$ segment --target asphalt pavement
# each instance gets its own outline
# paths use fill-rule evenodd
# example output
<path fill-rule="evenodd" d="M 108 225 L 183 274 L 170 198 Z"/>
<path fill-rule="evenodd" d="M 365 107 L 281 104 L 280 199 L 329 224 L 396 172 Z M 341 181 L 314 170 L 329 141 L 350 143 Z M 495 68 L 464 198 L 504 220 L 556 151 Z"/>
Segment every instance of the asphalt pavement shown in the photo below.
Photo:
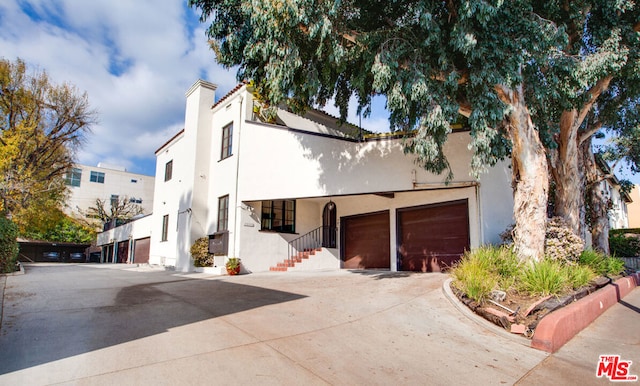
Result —
<path fill-rule="evenodd" d="M 442 288 L 448 275 L 370 271 L 274 272 L 235 276 L 179 273 L 146 266 L 94 264 L 27 264 L 25 275 L 0 277 L 0 296 L 3 300 L 0 330 L 0 385 L 76 384 L 81 385 L 188 385 L 213 384 L 294 385 L 321 384 L 344 385 L 412 385 L 609 384 L 607 377 L 596 378 L 599 354 L 614 354 L 631 363 L 631 374 L 640 374 L 640 291 L 636 289 L 553 355 L 529 348 L 526 340 L 505 333 L 462 311 Z"/>

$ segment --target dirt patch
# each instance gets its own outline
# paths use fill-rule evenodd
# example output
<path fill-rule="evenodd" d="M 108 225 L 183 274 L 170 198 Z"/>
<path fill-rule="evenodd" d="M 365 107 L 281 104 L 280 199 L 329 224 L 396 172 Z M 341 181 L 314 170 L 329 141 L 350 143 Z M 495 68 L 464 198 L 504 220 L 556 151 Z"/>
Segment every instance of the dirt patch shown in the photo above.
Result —
<path fill-rule="evenodd" d="M 594 292 L 600 288 L 610 283 L 612 279 L 605 277 L 600 277 L 588 286 L 572 291 L 568 291 L 557 296 L 530 296 L 513 290 L 506 293 L 504 300 L 498 301 L 491 299 L 478 303 L 452 285 L 451 289 L 458 299 L 475 313 L 489 321 L 511 332 L 512 326 L 524 326 L 522 335 L 530 339 L 539 322 L 547 315 L 553 311 L 568 305 Z"/>

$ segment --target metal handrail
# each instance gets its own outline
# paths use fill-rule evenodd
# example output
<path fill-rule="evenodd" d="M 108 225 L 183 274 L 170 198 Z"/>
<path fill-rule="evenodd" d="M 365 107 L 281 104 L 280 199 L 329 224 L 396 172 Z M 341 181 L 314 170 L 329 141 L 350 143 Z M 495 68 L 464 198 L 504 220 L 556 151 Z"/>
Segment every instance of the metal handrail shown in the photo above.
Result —
<path fill-rule="evenodd" d="M 309 252 L 323 247 L 327 247 L 332 245 L 326 245 L 327 243 L 335 245 L 337 231 L 337 227 L 321 226 L 293 240 L 288 243 L 288 255 L 287 259 L 290 266 L 293 266 L 293 260 L 297 258 L 300 252 Z"/>

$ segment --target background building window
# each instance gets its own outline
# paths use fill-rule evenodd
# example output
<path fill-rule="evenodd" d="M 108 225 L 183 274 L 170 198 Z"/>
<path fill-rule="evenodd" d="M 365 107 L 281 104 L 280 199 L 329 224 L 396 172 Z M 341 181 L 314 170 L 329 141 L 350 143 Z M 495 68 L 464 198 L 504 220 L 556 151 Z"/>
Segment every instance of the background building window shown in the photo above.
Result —
<path fill-rule="evenodd" d="M 90 174 L 90 181 L 93 182 L 100 183 L 104 183 L 105 179 L 105 175 L 103 172 L 91 171 Z"/>
<path fill-rule="evenodd" d="M 165 177 L 164 182 L 168 181 L 172 179 L 172 168 L 173 162 L 172 160 L 168 162 L 167 162 L 165 166 Z"/>
<path fill-rule="evenodd" d="M 218 214 L 217 227 L 217 231 L 223 231 L 228 230 L 228 219 L 229 199 L 229 195 L 218 198 Z"/>
<path fill-rule="evenodd" d="M 261 228 L 263 230 L 268 230 L 286 233 L 295 233 L 295 200 L 278 200 L 274 201 L 262 201 Z"/>
<path fill-rule="evenodd" d="M 222 138 L 221 159 L 229 158 L 232 154 L 232 138 L 233 124 L 231 123 L 223 127 L 222 132 Z"/>
<path fill-rule="evenodd" d="M 71 170 L 66 173 L 65 180 L 66 185 L 77 187 L 79 187 L 81 182 L 82 169 L 76 168 L 72 168 Z"/>
<path fill-rule="evenodd" d="M 169 219 L 169 215 L 164 215 L 163 218 L 162 228 L 161 241 L 167 241 L 168 239 L 168 231 Z"/>

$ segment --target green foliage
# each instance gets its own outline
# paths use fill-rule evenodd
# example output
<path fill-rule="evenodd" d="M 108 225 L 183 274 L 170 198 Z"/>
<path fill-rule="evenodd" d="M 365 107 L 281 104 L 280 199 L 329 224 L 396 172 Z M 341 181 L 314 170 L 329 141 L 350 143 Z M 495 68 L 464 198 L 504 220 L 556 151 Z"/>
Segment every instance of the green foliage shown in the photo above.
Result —
<path fill-rule="evenodd" d="M 492 290 L 497 289 L 508 291 L 513 289 L 528 295 L 535 296 L 558 295 L 567 290 L 578 289 L 587 286 L 598 276 L 606 275 L 610 276 L 619 274 L 624 271 L 624 263 L 621 259 L 611 258 L 590 249 L 583 251 L 576 262 L 546 258 L 537 263 L 527 264 L 520 263 L 516 255 L 507 247 L 484 246 L 465 254 L 463 258 L 451 271 L 454 281 L 453 285 L 475 301 L 482 302 Z"/>
<path fill-rule="evenodd" d="M 65 173 L 73 165 L 75 153 L 84 140 L 96 118 L 96 113 L 90 109 L 87 96 L 68 84 L 53 84 L 45 71 L 30 71 L 24 61 L 18 59 L 14 62 L 0 58 L 0 211 L 10 214 L 21 231 L 49 220 L 48 215 L 61 206 L 65 199 L 67 192 L 64 180 Z"/>
<path fill-rule="evenodd" d="M 225 267 L 228 269 L 235 269 L 239 267 L 240 265 L 241 260 L 239 258 L 231 257 L 232 258 L 228 258 L 227 262 L 225 263 Z"/>
<path fill-rule="evenodd" d="M 194 243 L 190 248 L 190 252 L 194 262 L 194 267 L 212 267 L 214 263 L 214 255 L 208 252 L 209 242 L 208 237 L 202 237 L 197 239 Z"/>
<path fill-rule="evenodd" d="M 76 243 L 91 243 L 95 240 L 96 232 L 93 228 L 77 220 L 65 215 L 61 212 L 56 216 L 54 211 L 53 215 L 48 216 L 49 220 L 37 227 L 31 226 L 20 232 L 21 236 L 27 239 L 35 240 Z"/>
<path fill-rule="evenodd" d="M 633 257 L 640 256 L 640 237 L 626 236 L 623 234 L 610 233 L 609 242 L 610 251 L 613 256 L 624 257 Z"/>
<path fill-rule="evenodd" d="M 597 251 L 590 249 L 586 249 L 580 256 L 579 262 L 581 265 L 589 267 L 595 274 L 605 276 L 615 276 L 620 274 L 625 270 L 624 261 L 614 257 L 607 256 Z"/>
<path fill-rule="evenodd" d="M 489 292 L 496 289 L 508 290 L 514 283 L 521 266 L 516 255 L 508 247 L 483 246 L 470 252 L 465 253 L 464 257 L 456 266 L 452 268 L 451 273 L 456 280 L 454 284 L 469 297 L 479 302 L 485 299 Z"/>
<path fill-rule="evenodd" d="M 573 266 L 565 266 L 566 273 L 568 282 L 572 289 L 578 289 L 587 286 L 591 281 L 595 279 L 597 275 L 589 266 L 581 265 L 577 265 Z"/>
<path fill-rule="evenodd" d="M 530 294 L 542 296 L 560 294 L 568 285 L 568 281 L 567 272 L 559 261 L 548 259 L 544 259 L 526 267 L 523 271 L 518 282 L 519 288 Z"/>
<path fill-rule="evenodd" d="M 0 273 L 4 273 L 13 272 L 17 259 L 19 248 L 17 241 L 18 233 L 18 227 L 12 222 L 4 217 L 0 217 Z"/>

